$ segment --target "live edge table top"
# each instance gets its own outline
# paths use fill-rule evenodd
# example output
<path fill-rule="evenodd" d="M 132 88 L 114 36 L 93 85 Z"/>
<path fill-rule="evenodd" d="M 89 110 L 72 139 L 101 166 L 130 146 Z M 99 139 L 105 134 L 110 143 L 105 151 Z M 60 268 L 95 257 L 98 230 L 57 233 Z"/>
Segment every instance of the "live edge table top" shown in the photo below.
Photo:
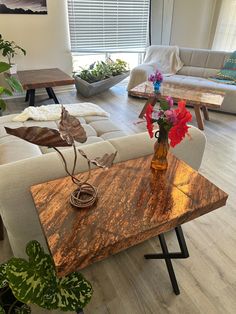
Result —
<path fill-rule="evenodd" d="M 59 276 L 65 275 L 83 268 L 93 263 L 144 241 L 148 239 L 225 205 L 228 195 L 186 164 L 169 154 L 169 166 L 166 171 L 152 172 L 150 168 L 151 156 L 139 158 L 115 164 L 108 170 L 96 169 L 92 170 L 92 176 L 90 182 L 99 188 L 99 194 L 97 203 L 89 209 L 76 209 L 69 202 L 70 193 L 76 188 L 69 177 L 63 178 L 33 186 L 31 191 L 48 244 Z"/>
<path fill-rule="evenodd" d="M 225 93 L 222 91 L 206 88 L 197 87 L 197 88 L 192 87 L 174 83 L 167 83 L 163 82 L 161 86 L 161 94 L 159 94 L 159 98 L 165 99 L 167 96 L 171 96 L 175 101 L 181 100 L 185 100 L 193 105 L 206 105 L 210 108 L 218 108 L 221 106 L 224 99 Z M 129 91 L 129 95 L 142 98 L 151 98 L 154 94 L 153 87 L 152 83 L 148 82 L 144 82 L 135 87 Z"/>
<path fill-rule="evenodd" d="M 59 86 L 70 85 L 74 84 L 74 79 L 65 73 L 61 70 L 57 68 L 53 68 L 49 69 L 29 70 L 22 71 L 17 71 L 17 76 L 22 85 L 25 90 L 43 88 Z"/>

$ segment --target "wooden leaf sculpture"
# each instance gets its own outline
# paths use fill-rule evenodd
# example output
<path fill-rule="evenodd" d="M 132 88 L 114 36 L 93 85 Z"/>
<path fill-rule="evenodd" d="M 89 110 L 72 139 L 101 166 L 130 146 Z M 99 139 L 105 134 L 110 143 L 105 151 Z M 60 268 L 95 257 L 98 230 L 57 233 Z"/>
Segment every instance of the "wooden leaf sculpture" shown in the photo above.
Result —
<path fill-rule="evenodd" d="M 72 146 L 66 140 L 62 139 L 62 138 L 58 130 L 44 127 L 21 127 L 13 129 L 11 128 L 5 127 L 6 132 L 11 135 L 13 135 L 29 142 L 37 145 L 51 147 L 61 147 Z"/>
<path fill-rule="evenodd" d="M 88 157 L 83 150 L 79 149 L 78 148 L 79 153 L 86 159 L 93 164 L 101 168 L 106 168 L 106 169 L 111 167 L 116 156 L 117 152 L 109 154 L 107 153 L 105 154 L 101 157 L 97 157 L 94 159 L 89 159 Z"/>
<path fill-rule="evenodd" d="M 75 117 L 71 116 L 67 110 L 62 106 L 61 120 L 59 124 L 59 131 L 63 140 L 67 141 L 67 143 L 71 145 L 76 141 L 82 143 L 86 142 L 87 138 L 86 133 L 79 120 Z"/>

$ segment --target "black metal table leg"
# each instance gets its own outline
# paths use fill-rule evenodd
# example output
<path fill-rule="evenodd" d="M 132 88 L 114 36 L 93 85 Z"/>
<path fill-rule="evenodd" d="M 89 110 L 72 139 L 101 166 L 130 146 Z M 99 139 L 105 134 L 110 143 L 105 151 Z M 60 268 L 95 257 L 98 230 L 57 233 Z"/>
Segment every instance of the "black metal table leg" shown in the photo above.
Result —
<path fill-rule="evenodd" d="M 46 90 L 49 98 L 52 99 L 53 97 L 53 96 L 51 92 L 51 88 L 48 88 L 47 86 Z"/>
<path fill-rule="evenodd" d="M 162 234 L 158 235 L 162 250 L 163 253 L 155 254 L 147 254 L 143 256 L 147 259 L 165 259 L 166 264 L 170 278 L 174 292 L 177 296 L 181 293 L 180 292 L 171 260 L 172 259 L 177 259 L 190 257 L 188 251 L 183 232 L 181 226 L 179 226 L 175 228 L 175 230 L 176 234 L 180 248 L 181 252 L 179 252 L 169 253 L 167 245 L 165 239 L 164 234 Z"/>
<path fill-rule="evenodd" d="M 171 260 L 168 256 L 169 252 L 168 253 L 168 248 L 166 243 L 165 238 L 163 234 L 158 235 L 159 239 L 163 253 L 164 253 L 165 257 L 164 257 L 167 268 L 171 282 L 173 289 L 175 294 L 178 295 L 180 294 L 180 292 L 176 278 L 175 274 Z"/>
<path fill-rule="evenodd" d="M 27 102 L 29 101 L 29 90 L 26 91 L 25 102 Z"/>
<path fill-rule="evenodd" d="M 49 98 L 52 98 L 56 104 L 59 104 L 59 102 L 52 87 L 47 87 L 46 90 L 48 94 Z"/>
<path fill-rule="evenodd" d="M 35 104 L 35 89 L 31 89 L 27 91 L 29 92 L 29 106 L 34 106 Z"/>

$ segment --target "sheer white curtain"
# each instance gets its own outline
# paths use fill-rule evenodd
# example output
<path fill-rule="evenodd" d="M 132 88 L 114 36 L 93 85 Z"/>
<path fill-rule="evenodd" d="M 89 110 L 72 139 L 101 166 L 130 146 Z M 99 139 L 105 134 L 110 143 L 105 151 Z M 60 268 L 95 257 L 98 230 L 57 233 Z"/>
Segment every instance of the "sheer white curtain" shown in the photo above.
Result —
<path fill-rule="evenodd" d="M 215 37 L 213 42 L 213 46 L 212 49 L 215 50 L 232 51 L 236 50 L 236 0 L 222 0 L 222 4 L 221 8 L 217 25 Z"/>

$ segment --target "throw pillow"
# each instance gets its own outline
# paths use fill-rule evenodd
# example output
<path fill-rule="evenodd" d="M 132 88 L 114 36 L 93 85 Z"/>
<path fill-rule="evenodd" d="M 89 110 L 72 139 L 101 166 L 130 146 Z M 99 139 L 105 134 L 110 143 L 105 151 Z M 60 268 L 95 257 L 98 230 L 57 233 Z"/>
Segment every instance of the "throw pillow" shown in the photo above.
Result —
<path fill-rule="evenodd" d="M 231 84 L 236 85 L 236 51 L 234 51 L 226 61 L 222 69 L 217 73 L 216 77 L 212 78 L 213 79 L 216 81 L 228 84 Z"/>

